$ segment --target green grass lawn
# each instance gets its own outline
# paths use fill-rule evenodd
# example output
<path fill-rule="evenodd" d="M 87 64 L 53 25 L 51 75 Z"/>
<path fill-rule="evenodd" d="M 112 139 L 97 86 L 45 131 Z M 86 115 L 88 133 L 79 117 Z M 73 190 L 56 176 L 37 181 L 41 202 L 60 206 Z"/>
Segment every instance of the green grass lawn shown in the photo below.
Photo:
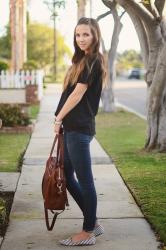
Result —
<path fill-rule="evenodd" d="M 25 151 L 29 142 L 30 136 L 30 134 L 26 133 L 15 134 L 5 133 L 7 134 L 1 133 L 0 134 L 0 172 L 15 172 L 20 171 L 20 169 L 22 165 L 22 159 Z M 12 203 L 13 197 L 11 193 L 10 194 L 6 193 L 1 193 L 0 196 L 0 236 L 4 236 L 8 222 L 8 218 L 10 211 L 10 210 Z M 40 108 L 39 104 L 35 104 L 28 107 L 28 112 L 31 120 L 32 119 L 36 119 Z"/>
<path fill-rule="evenodd" d="M 145 141 L 146 127 L 146 122 L 133 114 L 122 111 L 110 114 L 106 113 L 99 113 L 96 119 L 96 126 L 97 138 L 98 140 L 105 150 L 111 157 L 114 161 L 116 166 L 127 185 L 133 194 L 137 202 L 140 206 L 145 216 L 151 224 L 155 231 L 159 233 L 161 239 L 166 245 L 166 154 L 152 153 L 146 153 L 143 149 Z"/>
<path fill-rule="evenodd" d="M 6 133 L 7 134 L 1 133 L 0 134 L 0 172 L 12 172 L 19 171 L 21 166 L 22 157 L 28 144 L 30 137 L 30 135 L 26 133 L 22 133 L 18 134 L 19 133 L 14 134 Z M 28 107 L 28 112 L 31 120 L 32 119 L 36 119 L 40 108 L 40 104 L 35 104 Z"/>
<path fill-rule="evenodd" d="M 0 172 L 14 172 L 19 170 L 21 163 L 22 155 L 24 152 L 28 144 L 30 136 L 29 134 L 0 134 Z"/>

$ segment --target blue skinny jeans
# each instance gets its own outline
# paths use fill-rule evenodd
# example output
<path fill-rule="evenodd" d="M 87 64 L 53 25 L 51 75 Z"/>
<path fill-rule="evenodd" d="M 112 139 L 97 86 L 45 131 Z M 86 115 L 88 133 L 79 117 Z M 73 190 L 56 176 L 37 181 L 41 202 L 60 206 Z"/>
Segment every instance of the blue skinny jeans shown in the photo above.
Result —
<path fill-rule="evenodd" d="M 97 218 L 96 217 L 97 201 L 97 197 L 93 177 L 91 165 L 90 147 L 90 143 L 93 138 L 93 136 L 88 135 L 74 131 L 70 132 L 64 131 L 64 166 L 66 178 L 67 189 L 78 205 L 81 210 L 83 214 L 84 219 L 83 224 L 83 230 L 90 232 L 94 229 Z M 76 178 L 75 176 L 76 173 Z"/>

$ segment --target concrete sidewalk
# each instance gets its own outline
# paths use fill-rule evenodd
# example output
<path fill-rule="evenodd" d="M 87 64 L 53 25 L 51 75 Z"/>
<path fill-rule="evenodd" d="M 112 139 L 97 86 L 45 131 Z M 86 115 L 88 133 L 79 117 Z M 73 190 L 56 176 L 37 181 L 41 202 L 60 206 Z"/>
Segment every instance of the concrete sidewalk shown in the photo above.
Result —
<path fill-rule="evenodd" d="M 40 250 L 56 250 L 65 248 L 58 243 L 58 240 L 63 239 L 70 236 L 81 229 L 82 225 L 82 216 L 74 201 L 69 197 L 70 208 L 60 215 L 52 232 L 48 232 L 45 225 L 42 196 L 41 191 L 41 182 L 45 166 L 45 162 L 48 156 L 53 139 L 53 124 L 54 112 L 60 96 L 61 86 L 49 86 L 41 103 L 41 107 L 37 122 L 25 155 L 22 170 L 14 200 L 10 217 L 10 223 L 4 240 L 1 247 L 2 250 L 25 250 L 29 249 Z M 93 249 L 112 250 L 157 250 L 159 244 L 156 240 L 155 236 L 142 214 L 124 183 L 115 167 L 108 156 L 101 147 L 98 142 L 94 139 L 91 146 L 93 169 L 98 198 L 98 216 L 102 224 L 105 228 L 105 234 L 97 239 L 96 245 L 92 246 Z M 89 247 L 84 247 L 84 249 L 89 249 Z M 74 249 L 80 249 L 78 246 Z"/>

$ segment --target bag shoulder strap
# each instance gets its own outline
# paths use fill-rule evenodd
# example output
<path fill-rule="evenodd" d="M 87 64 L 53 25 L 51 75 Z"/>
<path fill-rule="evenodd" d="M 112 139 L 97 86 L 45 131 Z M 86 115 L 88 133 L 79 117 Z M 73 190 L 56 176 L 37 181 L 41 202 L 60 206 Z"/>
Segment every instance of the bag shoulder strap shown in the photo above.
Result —
<path fill-rule="evenodd" d="M 63 133 L 59 134 L 56 134 L 55 138 L 54 139 L 52 147 L 50 153 L 50 157 L 51 157 L 54 151 L 55 147 L 56 144 L 56 156 L 58 163 L 60 163 L 60 166 L 63 167 L 64 157 L 64 148 Z M 56 141 L 57 142 L 57 146 L 56 143 Z"/>
<path fill-rule="evenodd" d="M 64 210 L 58 213 L 59 212 L 55 212 L 52 220 L 51 225 L 49 222 L 48 213 L 48 209 L 45 208 L 45 218 L 46 224 L 48 231 L 51 231 L 53 228 L 56 221 L 58 215 L 62 213 Z"/>
<path fill-rule="evenodd" d="M 59 159 L 59 157 L 60 153 L 62 157 L 63 153 L 63 129 L 61 126 L 60 131 L 60 133 L 55 135 L 55 136 L 52 147 L 50 153 L 50 157 L 52 156 L 55 146 L 57 140 L 58 140 L 57 147 L 57 159 Z"/>
<path fill-rule="evenodd" d="M 56 142 L 58 138 L 58 135 L 56 135 L 54 139 L 52 147 L 50 153 L 50 158 L 52 156 L 55 146 Z"/>

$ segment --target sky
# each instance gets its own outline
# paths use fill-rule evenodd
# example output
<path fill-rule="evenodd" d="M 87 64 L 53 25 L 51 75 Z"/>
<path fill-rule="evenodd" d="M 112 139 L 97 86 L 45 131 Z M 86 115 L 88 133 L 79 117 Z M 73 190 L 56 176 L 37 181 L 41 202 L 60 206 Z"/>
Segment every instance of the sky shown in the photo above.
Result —
<path fill-rule="evenodd" d="M 63 6 L 58 12 L 57 23 L 57 28 L 65 38 L 67 44 L 73 49 L 73 31 L 77 21 L 77 11 L 76 0 L 66 0 L 66 5 L 64 10 Z M 121 32 L 120 37 L 118 48 L 118 52 L 123 52 L 124 50 L 133 49 L 140 51 L 140 48 L 137 36 L 132 23 L 126 13 L 122 18 L 123 28 Z M 53 27 L 53 23 L 50 17 L 51 14 L 47 6 L 44 2 L 44 0 L 31 0 L 29 8 L 31 20 L 47 24 Z M 105 43 L 106 49 L 109 49 L 111 42 L 111 38 L 113 30 L 113 20 L 110 14 L 99 22 L 102 35 Z M 0 0 L 0 35 L 4 34 L 5 26 L 8 22 L 9 18 L 9 0 Z M 103 4 L 101 0 L 93 0 L 92 3 L 93 8 L 92 13 L 92 17 L 95 18 L 99 15 L 108 11 L 108 8 Z M 89 17 L 90 15 L 90 10 L 87 4 L 86 12 L 86 16 Z"/>

